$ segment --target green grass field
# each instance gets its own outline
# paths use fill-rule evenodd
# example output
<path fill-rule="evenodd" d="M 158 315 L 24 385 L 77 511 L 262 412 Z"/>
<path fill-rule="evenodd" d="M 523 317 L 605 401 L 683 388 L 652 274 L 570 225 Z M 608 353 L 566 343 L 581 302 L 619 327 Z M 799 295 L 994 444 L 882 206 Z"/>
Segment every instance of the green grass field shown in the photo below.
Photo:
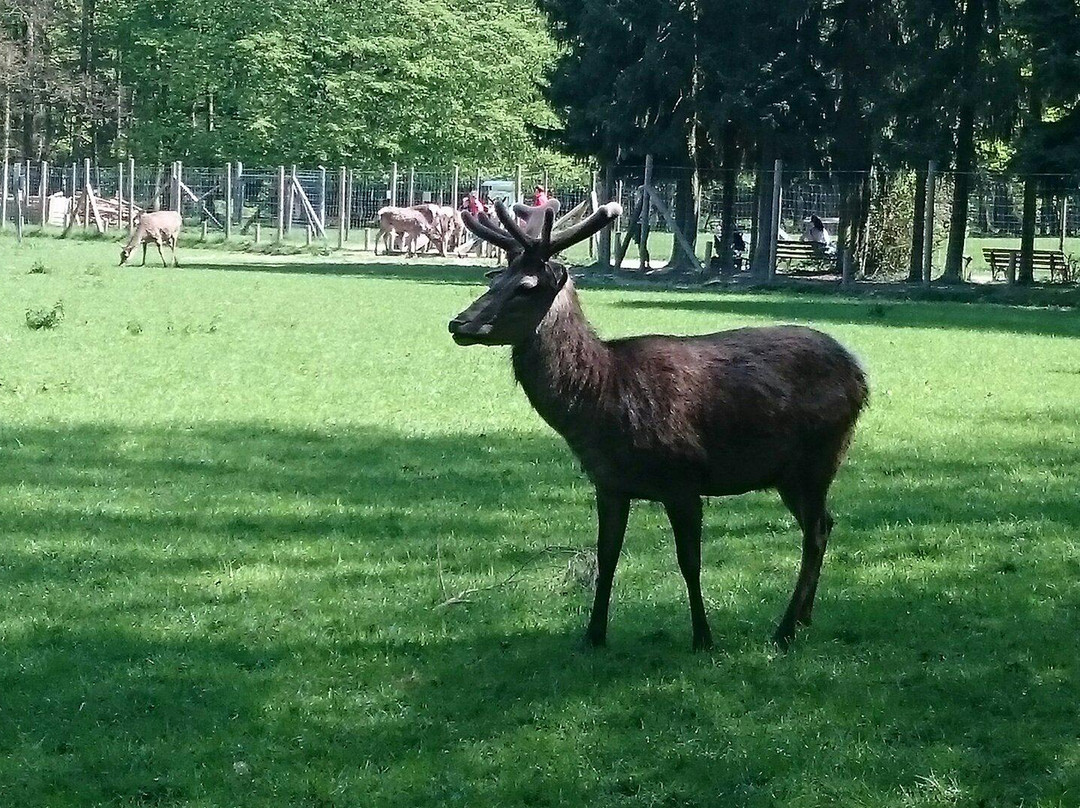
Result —
<path fill-rule="evenodd" d="M 477 294 L 481 269 L 181 249 L 182 270 L 115 266 L 115 243 L 0 238 L 0 805 L 11 806 L 813 806 L 1075 806 L 1080 804 L 1080 321 L 1075 311 L 800 297 L 778 293 L 732 295 L 606 289 L 584 290 L 582 301 L 601 334 L 694 333 L 771 322 L 806 322 L 834 334 L 863 358 L 873 385 L 872 403 L 832 494 L 836 523 L 812 626 L 786 656 L 766 644 L 793 586 L 800 546 L 793 521 L 772 493 L 714 501 L 707 507 L 704 586 L 717 648 L 705 655 L 690 652 L 689 610 L 660 508 L 636 505 L 615 588 L 608 650 L 586 651 L 580 641 L 591 595 L 586 568 L 594 530 L 590 489 L 563 443 L 540 422 L 512 381 L 506 350 L 455 347 L 445 323 Z M 63 319 L 55 329 L 30 330 L 25 313 L 62 303 Z"/>

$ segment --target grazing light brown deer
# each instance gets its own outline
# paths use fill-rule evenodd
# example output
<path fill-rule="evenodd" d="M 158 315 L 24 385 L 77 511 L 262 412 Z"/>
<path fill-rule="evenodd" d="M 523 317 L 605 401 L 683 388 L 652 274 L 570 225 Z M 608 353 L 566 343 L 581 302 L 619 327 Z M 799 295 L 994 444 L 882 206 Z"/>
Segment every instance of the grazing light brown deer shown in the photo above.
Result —
<path fill-rule="evenodd" d="M 143 250 L 141 266 L 145 266 L 147 246 L 152 243 L 156 245 L 164 266 L 168 266 L 161 248 L 164 243 L 171 248 L 175 267 L 179 267 L 176 251 L 178 236 L 182 226 L 182 220 L 180 214 L 174 211 L 156 211 L 154 212 L 143 212 L 140 216 L 135 230 L 128 242 L 121 250 L 119 265 L 124 265 L 136 247 L 141 243 Z"/>
<path fill-rule="evenodd" d="M 551 257 L 600 231 L 622 213 L 618 204 L 608 204 L 577 225 L 553 234 L 554 210 L 528 217 L 524 230 L 504 206 L 496 208 L 502 228 L 490 216 L 465 214 L 465 224 L 478 236 L 508 252 L 510 266 L 493 276 L 488 291 L 448 324 L 457 344 L 511 345 L 514 374 L 538 414 L 566 440 L 595 487 L 598 515 L 598 580 L 586 640 L 597 646 L 605 644 L 610 593 L 632 499 L 656 500 L 664 505 L 674 532 L 677 559 L 689 593 L 694 649 L 710 648 L 712 641 L 700 588 L 702 498 L 775 488 L 802 530 L 802 560 L 794 593 L 773 638 L 785 650 L 794 639 L 797 625 L 809 625 L 824 554 L 834 522 L 826 507 L 827 492 L 849 446 L 858 416 L 868 401 L 868 383 L 856 359 L 830 336 L 806 327 L 745 328 L 695 337 L 645 336 L 606 341 L 599 339 L 584 316 L 569 272 Z"/>
<path fill-rule="evenodd" d="M 377 213 L 380 231 L 375 243 L 375 254 L 378 255 L 378 246 L 380 239 L 384 241 L 384 252 L 389 253 L 394 247 L 394 242 L 399 234 L 403 237 L 402 248 L 410 258 L 415 254 L 417 243 L 422 235 L 439 246 L 442 253 L 440 232 L 434 224 L 431 216 L 411 208 L 388 207 L 381 208 Z"/>

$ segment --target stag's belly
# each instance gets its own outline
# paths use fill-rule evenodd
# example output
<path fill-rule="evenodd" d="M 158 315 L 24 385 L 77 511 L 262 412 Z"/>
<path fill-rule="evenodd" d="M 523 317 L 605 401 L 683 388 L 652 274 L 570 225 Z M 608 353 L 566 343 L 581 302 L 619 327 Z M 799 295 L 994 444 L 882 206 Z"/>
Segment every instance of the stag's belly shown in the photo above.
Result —
<path fill-rule="evenodd" d="M 676 453 L 629 449 L 613 454 L 590 452 L 588 448 L 576 452 L 586 474 L 598 488 L 622 492 L 636 499 L 663 501 L 687 495 L 706 496 L 731 496 L 775 487 L 790 464 L 789 451 L 778 450 L 771 440 L 760 440 L 727 447 L 722 451 Z"/>

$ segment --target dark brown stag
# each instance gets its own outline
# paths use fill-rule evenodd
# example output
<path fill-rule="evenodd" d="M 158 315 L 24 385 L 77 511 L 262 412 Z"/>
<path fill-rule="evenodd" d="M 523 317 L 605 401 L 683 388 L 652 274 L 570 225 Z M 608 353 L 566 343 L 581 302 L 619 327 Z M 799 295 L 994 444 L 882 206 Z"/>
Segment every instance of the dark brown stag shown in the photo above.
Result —
<path fill-rule="evenodd" d="M 568 442 L 595 487 L 598 513 L 598 577 L 587 639 L 593 646 L 605 644 L 610 593 L 633 498 L 662 502 L 673 528 L 677 557 L 689 594 L 694 649 L 712 646 L 700 587 L 702 498 L 775 488 L 800 525 L 803 539 L 801 565 L 794 593 L 773 638 L 784 649 L 793 641 L 797 625 L 809 625 L 826 545 L 834 523 L 825 501 L 869 392 L 864 373 L 852 355 L 828 335 L 805 327 L 745 328 L 696 337 L 648 336 L 601 341 L 585 319 L 567 269 L 552 256 L 600 231 L 622 213 L 618 205 L 609 204 L 578 225 L 553 234 L 554 210 L 534 211 L 524 229 L 504 206 L 497 209 L 502 228 L 490 216 L 466 217 L 466 224 L 476 235 L 508 252 L 510 266 L 493 277 L 488 291 L 448 324 L 457 344 L 511 345 L 514 373 L 537 413 Z"/>

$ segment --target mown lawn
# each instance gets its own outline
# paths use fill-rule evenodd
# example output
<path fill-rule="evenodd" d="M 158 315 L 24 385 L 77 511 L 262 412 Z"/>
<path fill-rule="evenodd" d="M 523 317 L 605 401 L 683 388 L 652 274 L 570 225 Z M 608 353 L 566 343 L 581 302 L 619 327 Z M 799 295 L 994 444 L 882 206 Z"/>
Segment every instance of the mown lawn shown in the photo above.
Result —
<path fill-rule="evenodd" d="M 766 644 L 793 585 L 800 546 L 792 519 L 770 493 L 714 502 L 707 509 L 704 583 L 717 649 L 691 653 L 688 609 L 668 530 L 657 506 L 636 505 L 616 586 L 608 650 L 587 652 L 580 643 L 590 597 L 587 569 L 594 528 L 590 489 L 565 448 L 514 389 L 505 350 L 455 347 L 445 323 L 477 293 L 480 270 L 181 250 L 182 269 L 115 267 L 116 244 L 2 238 L 0 256 L 0 806 L 54 806 L 1077 806 L 1080 802 L 1080 318 L 1074 311 L 796 297 L 586 289 L 583 303 L 601 333 L 695 332 L 777 321 L 809 322 L 831 332 L 861 355 L 873 383 L 873 400 L 832 496 L 837 520 L 812 626 L 786 656 Z M 29 330 L 25 312 L 62 303 L 63 319 L 55 329 Z"/>

